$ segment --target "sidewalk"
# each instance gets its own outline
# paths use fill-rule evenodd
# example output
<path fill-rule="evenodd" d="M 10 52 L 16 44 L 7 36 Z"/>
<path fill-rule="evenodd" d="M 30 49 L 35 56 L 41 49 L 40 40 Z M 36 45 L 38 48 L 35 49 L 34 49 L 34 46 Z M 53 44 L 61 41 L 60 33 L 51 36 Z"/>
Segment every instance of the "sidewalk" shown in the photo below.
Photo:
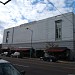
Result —
<path fill-rule="evenodd" d="M 65 63 L 66 64 L 71 63 L 75 64 L 75 61 L 68 61 L 58 60 L 57 63 Z M 41 59 L 39 58 L 29 58 L 32 60 L 37 60 L 41 61 Z M 43 60 L 42 59 L 42 61 L 43 61 Z"/>
<path fill-rule="evenodd" d="M 66 64 L 71 63 L 75 64 L 75 61 L 67 61 L 59 60 L 55 63 L 65 63 Z M 42 59 L 38 58 L 29 58 L 25 57 L 25 59 L 35 60 L 44 61 Z"/>
<path fill-rule="evenodd" d="M 66 64 L 71 63 L 75 64 L 75 61 L 66 61 L 58 60 L 57 63 L 65 63 Z"/>
<path fill-rule="evenodd" d="M 70 64 L 68 63 L 72 64 L 75 64 L 75 61 L 67 61 L 59 60 L 56 62 L 54 63 L 59 63 Z M 37 61 L 41 61 L 42 62 L 43 61 L 44 63 L 44 60 L 39 58 L 35 58 L 23 57 L 23 59 L 25 59 L 35 61 L 36 60 Z M 0 56 L 1 58 L 6 56 Z M 46 62 L 46 61 L 45 60 L 45 62 Z"/>

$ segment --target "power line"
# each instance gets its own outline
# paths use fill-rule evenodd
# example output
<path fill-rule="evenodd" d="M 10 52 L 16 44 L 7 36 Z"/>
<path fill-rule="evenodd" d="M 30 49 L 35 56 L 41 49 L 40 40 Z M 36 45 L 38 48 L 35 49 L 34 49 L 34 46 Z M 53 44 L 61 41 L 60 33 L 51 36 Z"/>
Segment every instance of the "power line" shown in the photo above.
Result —
<path fill-rule="evenodd" d="M 12 0 L 9 0 L 5 2 L 5 3 L 1 1 L 0 2 L 1 3 L 5 5 L 6 4 Z"/>
<path fill-rule="evenodd" d="M 74 11 L 74 7 L 75 1 L 72 1 L 74 2 L 70 5 L 73 9 L 72 10 L 72 13 Z"/>
<path fill-rule="evenodd" d="M 50 4 L 56 8 L 65 18 L 73 24 L 73 22 L 72 22 L 60 11 L 51 1 L 47 0 L 49 3 L 50 1 Z"/>
<path fill-rule="evenodd" d="M 74 23 L 70 20 L 58 9 L 51 1 L 47 0 L 49 3 L 59 11 L 59 14 L 60 12 L 63 16 L 64 17 L 70 22 L 73 24 Z M 74 3 L 74 1 L 73 1 L 71 5 L 75 4 Z M 24 0 L 23 0 L 23 4 L 24 2 Z M 74 10 L 74 9 L 73 8 L 73 10 Z"/>
<path fill-rule="evenodd" d="M 65 18 L 73 24 L 64 14 L 59 11 L 59 9 L 54 6 Z"/>

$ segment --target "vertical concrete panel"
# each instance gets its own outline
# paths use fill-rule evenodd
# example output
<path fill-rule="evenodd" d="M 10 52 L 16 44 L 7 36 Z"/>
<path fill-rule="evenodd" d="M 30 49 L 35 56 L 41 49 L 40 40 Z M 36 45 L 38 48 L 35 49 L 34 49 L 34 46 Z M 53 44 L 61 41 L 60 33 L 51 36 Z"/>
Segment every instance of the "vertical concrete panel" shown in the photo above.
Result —
<path fill-rule="evenodd" d="M 10 29 L 6 29 L 4 32 L 3 40 L 3 44 L 8 44 L 12 44 L 12 40 L 13 28 L 8 28 Z M 6 39 L 7 33 L 9 30 L 8 42 L 6 43 Z"/>
<path fill-rule="evenodd" d="M 64 14 L 66 15 L 62 16 L 63 21 L 62 19 L 62 40 L 73 40 L 73 22 L 72 18 L 73 20 L 72 13 L 67 13 L 69 14 Z"/>

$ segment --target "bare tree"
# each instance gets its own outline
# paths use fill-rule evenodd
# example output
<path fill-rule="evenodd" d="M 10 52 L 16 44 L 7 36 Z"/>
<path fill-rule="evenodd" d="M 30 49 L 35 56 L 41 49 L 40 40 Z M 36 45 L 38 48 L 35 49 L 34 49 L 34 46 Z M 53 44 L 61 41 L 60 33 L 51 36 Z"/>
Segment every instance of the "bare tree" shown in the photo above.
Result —
<path fill-rule="evenodd" d="M 46 49 L 50 48 L 51 47 L 58 47 L 58 44 L 56 44 L 52 42 L 51 43 L 49 42 L 47 43 L 46 44 Z"/>

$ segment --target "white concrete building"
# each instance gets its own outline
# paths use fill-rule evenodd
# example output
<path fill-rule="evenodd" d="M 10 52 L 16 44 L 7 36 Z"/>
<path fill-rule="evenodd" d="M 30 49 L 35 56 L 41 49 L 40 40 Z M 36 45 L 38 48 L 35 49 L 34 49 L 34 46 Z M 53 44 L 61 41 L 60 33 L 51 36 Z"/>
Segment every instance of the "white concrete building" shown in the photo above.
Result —
<path fill-rule="evenodd" d="M 72 13 L 68 13 L 64 14 L 56 16 L 41 20 L 32 22 L 31 23 L 23 24 L 19 26 L 7 29 L 4 30 L 3 45 L 2 44 L 3 49 L 5 47 L 10 47 L 8 48 L 15 47 L 31 47 L 31 43 L 32 43 L 32 47 L 37 50 L 42 49 L 46 49 L 46 47 L 51 46 L 66 47 L 70 49 L 71 50 L 70 55 L 71 59 L 75 58 L 75 15 Z"/>

